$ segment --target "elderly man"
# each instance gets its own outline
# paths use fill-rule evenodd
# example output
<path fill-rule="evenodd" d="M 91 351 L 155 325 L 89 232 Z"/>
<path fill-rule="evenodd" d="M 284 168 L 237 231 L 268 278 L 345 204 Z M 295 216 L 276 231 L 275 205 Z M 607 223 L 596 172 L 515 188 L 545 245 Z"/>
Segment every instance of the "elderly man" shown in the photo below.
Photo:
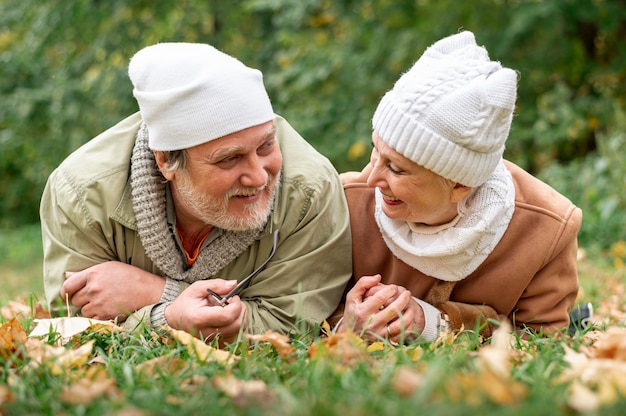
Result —
<path fill-rule="evenodd" d="M 68 306 L 71 313 L 98 319 L 118 319 L 130 331 L 142 324 L 165 325 L 185 330 L 207 341 L 218 336 L 221 343 L 233 341 L 241 331 L 254 333 L 271 330 L 287 333 L 323 321 L 336 307 L 351 273 L 351 245 L 347 205 L 339 177 L 329 161 L 312 148 L 285 120 L 274 114 L 260 72 L 206 44 L 162 43 L 142 49 L 130 61 L 129 74 L 140 111 L 117 124 L 75 151 L 51 174 L 43 194 L 40 211 L 43 235 L 45 292 L 52 315 L 62 315 Z"/>

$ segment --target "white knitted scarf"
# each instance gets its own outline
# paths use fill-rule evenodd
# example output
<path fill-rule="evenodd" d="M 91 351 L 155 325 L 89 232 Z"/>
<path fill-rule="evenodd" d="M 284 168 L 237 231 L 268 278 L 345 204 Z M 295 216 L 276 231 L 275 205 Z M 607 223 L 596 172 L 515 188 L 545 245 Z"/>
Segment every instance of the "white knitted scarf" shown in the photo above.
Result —
<path fill-rule="evenodd" d="M 376 200 L 375 217 L 385 242 L 394 255 L 407 264 L 425 274 L 446 281 L 461 281 L 477 269 L 494 249 L 504 234 L 512 217 L 515 207 L 515 191 L 511 175 L 501 161 L 490 177 L 469 196 L 465 204 L 459 204 L 459 214 L 452 222 L 439 226 L 426 226 L 388 218 L 382 211 L 382 196 L 378 187 L 375 192 Z"/>
<path fill-rule="evenodd" d="M 147 255 L 154 263 L 161 270 L 171 279 L 192 283 L 198 280 L 210 278 L 242 253 L 257 239 L 264 227 L 250 231 L 236 232 L 227 230 L 208 245 L 202 248 L 194 265 L 188 271 L 181 252 L 177 247 L 174 235 L 168 225 L 166 207 L 166 182 L 158 169 L 154 156 L 148 145 L 148 132 L 144 122 L 138 132 L 131 160 L 131 174 L 130 181 L 132 192 L 132 200 L 137 222 L 138 233 Z"/>

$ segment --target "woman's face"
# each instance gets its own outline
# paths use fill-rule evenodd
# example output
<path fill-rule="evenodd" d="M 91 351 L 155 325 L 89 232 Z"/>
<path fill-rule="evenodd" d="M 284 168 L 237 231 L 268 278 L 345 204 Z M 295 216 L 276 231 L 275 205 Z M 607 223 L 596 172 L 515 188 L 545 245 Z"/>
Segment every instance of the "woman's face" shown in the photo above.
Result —
<path fill-rule="evenodd" d="M 457 202 L 469 192 L 470 188 L 460 185 L 447 185 L 442 177 L 408 159 L 385 144 L 375 131 L 372 136 L 374 146 L 370 161 L 372 168 L 367 181 L 369 186 L 379 188 L 383 197 L 382 210 L 389 218 L 428 225 L 438 225 L 448 223 L 457 216 Z"/>

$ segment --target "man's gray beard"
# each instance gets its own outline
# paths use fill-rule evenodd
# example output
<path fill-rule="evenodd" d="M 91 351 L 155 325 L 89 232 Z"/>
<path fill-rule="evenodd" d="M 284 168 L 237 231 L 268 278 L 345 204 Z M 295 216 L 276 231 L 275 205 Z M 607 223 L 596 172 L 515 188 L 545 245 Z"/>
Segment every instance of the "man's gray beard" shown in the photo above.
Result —
<path fill-rule="evenodd" d="M 229 192 L 221 199 L 205 195 L 201 193 L 192 185 L 187 172 L 180 174 L 181 182 L 178 187 L 178 191 L 181 197 L 185 199 L 190 208 L 198 219 L 209 225 L 229 231 L 245 231 L 258 229 L 264 226 L 269 216 L 273 209 L 276 193 L 281 181 L 281 173 L 279 172 L 274 188 L 272 190 L 266 207 L 259 207 L 257 203 L 245 205 L 244 217 L 235 217 L 228 212 L 228 205 L 231 197 L 238 194 L 237 192 Z M 271 182 L 271 177 L 267 182 Z"/>

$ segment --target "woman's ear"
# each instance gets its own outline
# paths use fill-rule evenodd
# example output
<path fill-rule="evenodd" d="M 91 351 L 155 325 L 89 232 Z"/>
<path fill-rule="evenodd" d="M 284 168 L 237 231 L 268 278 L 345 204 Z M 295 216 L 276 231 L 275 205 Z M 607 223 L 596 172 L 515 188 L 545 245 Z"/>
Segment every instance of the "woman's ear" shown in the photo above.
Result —
<path fill-rule="evenodd" d="M 470 193 L 473 188 L 457 183 L 453 188 L 451 192 L 451 202 L 456 203 L 460 201 Z"/>
<path fill-rule="evenodd" d="M 167 181 L 171 181 L 174 177 L 174 172 L 168 169 L 167 168 L 167 160 L 164 153 L 160 151 L 153 151 L 157 165 L 162 174 L 165 178 Z"/>

